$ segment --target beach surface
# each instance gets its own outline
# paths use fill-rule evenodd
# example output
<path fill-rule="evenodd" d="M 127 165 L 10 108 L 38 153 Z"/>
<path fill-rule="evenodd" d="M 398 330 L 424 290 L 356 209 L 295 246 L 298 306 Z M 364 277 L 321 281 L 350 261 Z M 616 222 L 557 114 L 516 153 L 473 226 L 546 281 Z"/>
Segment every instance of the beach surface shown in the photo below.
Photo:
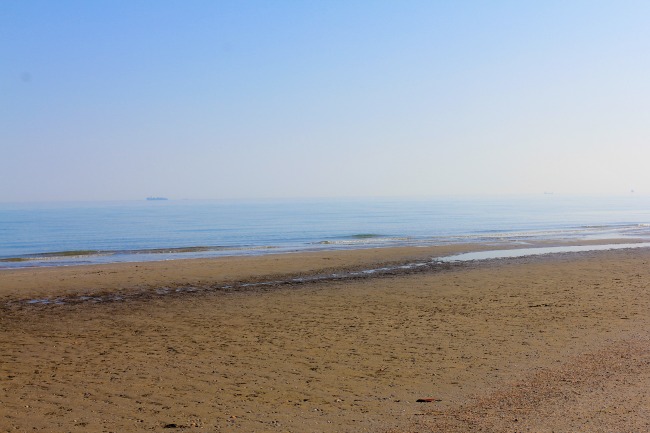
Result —
<path fill-rule="evenodd" d="M 644 249 L 578 253 L 473 262 L 302 283 L 295 278 L 350 272 L 424 260 L 488 246 L 455 246 L 377 249 L 74 267 L 4 270 L 0 272 L 0 431 L 118 432 L 123 431 L 358 432 L 650 431 L 650 251 Z"/>

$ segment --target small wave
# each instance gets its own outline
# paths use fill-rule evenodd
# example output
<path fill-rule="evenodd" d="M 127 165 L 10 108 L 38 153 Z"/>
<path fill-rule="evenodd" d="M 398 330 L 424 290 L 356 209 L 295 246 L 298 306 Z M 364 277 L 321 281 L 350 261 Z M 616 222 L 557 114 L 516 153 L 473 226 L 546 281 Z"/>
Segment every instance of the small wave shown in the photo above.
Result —
<path fill-rule="evenodd" d="M 110 253 L 94 250 L 68 250 L 70 251 L 49 252 L 22 256 L 1 258 L 0 263 L 11 263 L 34 262 L 47 262 L 61 260 L 68 260 L 78 258 L 86 258 L 96 256 L 106 255 Z"/>
<path fill-rule="evenodd" d="M 205 253 L 227 251 L 238 251 L 261 250 L 265 250 L 277 248 L 276 246 L 195 246 L 191 247 L 183 247 L 161 248 L 150 249 L 130 250 L 119 251 L 120 254 L 170 254 L 201 253 Z"/>
<path fill-rule="evenodd" d="M 349 236 L 349 238 L 356 239 L 367 239 L 380 238 L 385 237 L 379 234 L 367 233 L 359 233 L 361 234 L 356 234 Z"/>
<path fill-rule="evenodd" d="M 632 225 L 622 224 L 620 225 L 598 225 L 582 226 L 574 228 L 563 228 L 539 230 L 521 230 L 511 231 L 487 230 L 471 234 L 448 236 L 451 239 L 519 239 L 536 238 L 540 239 L 547 238 L 570 238 L 583 237 L 601 234 L 620 234 L 632 229 L 644 227 L 636 224 Z"/>
<path fill-rule="evenodd" d="M 580 227 L 581 229 L 596 230 L 624 230 L 634 228 L 646 227 L 650 227 L 650 223 L 611 223 L 613 224 L 599 225 L 585 225 Z"/>
<path fill-rule="evenodd" d="M 129 250 L 119 251 L 119 253 L 126 254 L 158 254 L 181 253 L 190 253 L 201 252 L 214 251 L 222 249 L 226 249 L 226 247 L 217 247 L 199 246 L 194 247 L 183 247 L 161 248 L 146 249 L 134 250 Z"/>
<path fill-rule="evenodd" d="M 192 246 L 188 247 L 151 248 L 139 249 L 111 250 L 77 250 L 53 252 L 41 253 L 31 255 L 1 259 L 0 261 L 23 261 L 34 260 L 65 259 L 83 257 L 125 255 L 176 254 L 207 253 L 212 252 L 240 250 L 262 250 L 276 248 L 273 246 Z"/>
<path fill-rule="evenodd" d="M 273 245 L 243 245 L 241 246 L 200 246 L 117 250 L 70 250 L 54 252 L 48 252 L 18 256 L 0 258 L 0 268 L 71 265 L 101 263 L 137 261 L 153 261 L 169 259 L 209 257 L 223 255 L 253 254 L 257 252 L 271 251 L 280 247 Z"/>
<path fill-rule="evenodd" d="M 89 256 L 96 255 L 101 253 L 101 251 L 95 250 L 70 250 L 68 251 L 64 251 L 44 253 L 32 256 L 35 258 L 63 257 L 74 257 Z"/>
<path fill-rule="evenodd" d="M 353 246 L 355 245 L 360 246 L 365 245 L 384 244 L 388 245 L 391 244 L 410 241 L 413 239 L 409 237 L 391 237 L 379 235 L 353 235 L 342 239 L 324 240 L 310 243 L 313 245 L 335 245 L 346 246 L 344 245 Z"/>
<path fill-rule="evenodd" d="M 623 231 L 633 229 L 637 229 L 643 226 L 637 224 L 613 224 L 609 225 L 605 225 L 599 226 L 595 225 L 591 226 L 584 226 L 580 228 L 587 231 L 607 232 L 605 231 Z"/>

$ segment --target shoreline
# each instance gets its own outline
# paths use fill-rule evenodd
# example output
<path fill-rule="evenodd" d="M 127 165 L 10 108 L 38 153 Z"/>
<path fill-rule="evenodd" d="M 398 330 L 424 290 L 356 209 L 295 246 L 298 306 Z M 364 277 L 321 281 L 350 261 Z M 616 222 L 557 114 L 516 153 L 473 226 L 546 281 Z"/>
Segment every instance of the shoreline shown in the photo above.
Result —
<path fill-rule="evenodd" d="M 489 432 L 532 426 L 534 431 L 580 431 L 580 420 L 595 414 L 602 426 L 620 426 L 619 431 L 643 431 L 633 424 L 648 420 L 629 393 L 650 387 L 648 365 L 632 363 L 646 359 L 650 321 L 650 249 L 599 251 L 464 263 L 439 272 L 420 271 L 393 275 L 231 291 L 209 291 L 179 296 L 156 296 L 160 283 L 229 280 L 265 280 L 272 269 L 277 274 L 302 276 L 333 269 L 362 269 L 373 264 L 397 263 L 431 257 L 432 251 L 413 250 L 352 252 L 209 261 L 167 262 L 149 268 L 81 267 L 16 273 L 13 289 L 7 289 L 8 275 L 0 272 L 3 299 L 15 299 L 18 293 L 84 293 L 90 282 L 103 283 L 102 289 L 142 290 L 151 295 L 129 302 L 3 306 L 0 321 L 0 377 L 4 378 L 0 394 L 0 425 L 9 429 L 44 431 L 161 431 L 172 424 L 183 431 L 333 432 L 394 431 L 470 431 L 478 426 Z M 615 355 L 601 367 L 591 369 L 588 362 L 609 351 Z M 607 412 L 610 403 L 626 409 L 627 421 Z M 595 384 L 609 390 L 605 396 L 590 393 Z M 621 370 L 615 362 L 623 356 L 633 364 Z M 526 407 L 525 396 L 545 396 Z M 550 380 L 549 390 L 539 378 Z"/>
<path fill-rule="evenodd" d="M 615 235 L 611 233 L 590 234 L 584 233 L 580 235 L 559 229 L 555 234 L 551 231 L 510 232 L 483 234 L 451 235 L 447 237 L 421 238 L 398 237 L 370 234 L 360 234 L 348 236 L 351 240 L 338 240 L 278 245 L 268 245 L 218 246 L 200 245 L 161 247 L 138 249 L 94 249 L 88 245 L 80 246 L 79 249 L 52 251 L 19 255 L 3 255 L 0 259 L 0 272 L 7 269 L 52 267 L 89 266 L 124 263 L 144 263 L 177 260 L 207 260 L 223 258 L 291 254 L 312 254 L 370 249 L 443 248 L 449 246 L 463 246 L 490 245 L 497 247 L 509 248 L 514 246 L 563 245 L 583 245 L 625 242 L 650 242 L 650 238 L 647 233 L 619 233 Z M 596 229 L 622 230 L 621 226 L 580 226 L 581 230 Z M 633 224 L 635 228 L 648 227 L 644 224 Z"/>
<path fill-rule="evenodd" d="M 182 259 L 163 261 L 115 263 L 53 267 L 0 269 L 0 304 L 42 304 L 46 305 L 87 302 L 109 302 L 163 295 L 218 291 L 231 291 L 288 285 L 405 275 L 421 272 L 432 272 L 457 267 L 462 263 L 520 258 L 518 251 L 524 253 L 520 257 L 588 253 L 596 251 L 607 251 L 622 248 L 650 248 L 643 240 L 613 239 L 603 245 L 602 240 L 565 242 L 540 241 L 526 245 L 515 243 L 498 245 L 488 244 L 454 244 L 424 247 L 395 247 L 270 254 L 255 256 L 231 256 L 201 259 Z"/>

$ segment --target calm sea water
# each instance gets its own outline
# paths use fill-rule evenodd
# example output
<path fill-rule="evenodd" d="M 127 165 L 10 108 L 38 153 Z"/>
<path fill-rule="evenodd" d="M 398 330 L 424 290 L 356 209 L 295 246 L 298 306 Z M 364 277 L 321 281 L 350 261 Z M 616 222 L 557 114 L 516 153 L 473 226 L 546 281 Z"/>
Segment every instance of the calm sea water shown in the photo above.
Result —
<path fill-rule="evenodd" d="M 128 261 L 141 261 L 314 250 L 478 242 L 494 244 L 552 239 L 571 240 L 630 238 L 650 240 L 650 197 L 632 195 L 625 197 L 572 197 L 553 195 L 511 198 L 484 198 L 380 199 L 246 201 L 150 201 L 42 204 L 0 204 L 0 267 L 53 266 Z"/>

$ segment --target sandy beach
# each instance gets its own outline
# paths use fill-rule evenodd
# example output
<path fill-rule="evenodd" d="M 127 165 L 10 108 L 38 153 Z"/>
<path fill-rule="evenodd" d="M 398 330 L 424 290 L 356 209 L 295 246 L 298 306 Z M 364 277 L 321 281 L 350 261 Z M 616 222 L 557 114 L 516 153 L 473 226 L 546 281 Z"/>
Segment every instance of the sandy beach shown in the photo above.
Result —
<path fill-rule="evenodd" d="M 397 248 L 60 268 L 0 270 L 0 431 L 124 432 L 133 431 L 350 432 L 407 432 L 526 431 L 641 432 L 650 430 L 650 312 L 650 251 L 643 249 L 580 253 L 488 261 L 341 280 L 259 286 L 243 284 L 362 269 L 428 259 L 479 247 L 466 245 L 429 248 Z M 61 304 L 28 303 L 36 299 L 64 299 Z"/>

